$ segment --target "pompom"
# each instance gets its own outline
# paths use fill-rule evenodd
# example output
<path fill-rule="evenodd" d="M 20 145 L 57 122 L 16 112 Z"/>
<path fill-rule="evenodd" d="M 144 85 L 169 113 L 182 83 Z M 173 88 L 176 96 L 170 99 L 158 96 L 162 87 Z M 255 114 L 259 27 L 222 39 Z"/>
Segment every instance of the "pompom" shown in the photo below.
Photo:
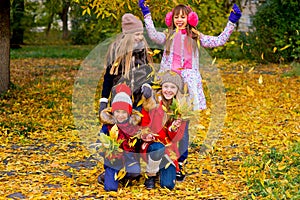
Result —
<path fill-rule="evenodd" d="M 196 27 L 198 23 L 198 15 L 194 12 L 190 12 L 188 15 L 188 19 L 187 19 L 189 24 L 194 27 Z"/>
<path fill-rule="evenodd" d="M 169 28 L 171 26 L 173 22 L 172 23 L 173 19 L 173 12 L 169 12 L 166 14 L 165 21 L 166 24 Z"/>

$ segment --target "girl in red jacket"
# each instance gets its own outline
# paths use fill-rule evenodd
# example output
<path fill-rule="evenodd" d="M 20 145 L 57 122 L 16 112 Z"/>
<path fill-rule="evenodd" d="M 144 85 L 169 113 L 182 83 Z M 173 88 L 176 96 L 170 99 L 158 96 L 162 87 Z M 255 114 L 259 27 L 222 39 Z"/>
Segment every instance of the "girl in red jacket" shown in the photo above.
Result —
<path fill-rule="evenodd" d="M 141 137 L 144 142 L 141 146 L 141 150 L 144 159 L 146 160 L 147 164 L 146 170 L 147 178 L 144 184 L 148 190 L 155 187 L 155 181 L 156 173 L 160 171 L 160 183 L 161 187 L 166 187 L 169 189 L 175 188 L 176 172 L 180 171 L 177 160 L 180 156 L 178 148 L 178 143 L 182 138 L 187 127 L 187 123 L 181 119 L 174 119 L 169 117 L 167 114 L 171 112 L 170 107 L 174 98 L 177 98 L 183 90 L 183 85 L 182 78 L 177 74 L 173 72 L 167 71 L 160 77 L 161 81 L 161 90 L 153 98 L 153 93 L 151 87 L 148 85 L 143 85 L 143 94 L 146 99 L 143 106 L 145 109 L 142 110 L 143 117 L 141 122 L 141 126 L 148 126 L 152 133 L 146 131 Z"/>

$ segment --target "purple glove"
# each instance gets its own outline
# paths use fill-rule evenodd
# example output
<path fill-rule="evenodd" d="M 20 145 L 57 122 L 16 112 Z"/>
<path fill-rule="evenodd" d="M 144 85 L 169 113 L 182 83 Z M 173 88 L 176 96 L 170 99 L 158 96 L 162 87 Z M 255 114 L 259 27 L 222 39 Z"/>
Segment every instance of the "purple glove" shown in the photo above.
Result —
<path fill-rule="evenodd" d="M 145 0 L 139 0 L 139 6 L 141 9 L 144 16 L 150 13 L 150 10 L 148 6 L 146 6 Z"/>
<path fill-rule="evenodd" d="M 107 104 L 109 103 L 104 102 L 100 102 L 99 109 L 98 110 L 98 114 L 100 117 L 100 113 L 106 108 L 107 108 Z"/>
<path fill-rule="evenodd" d="M 152 89 L 150 85 L 148 84 L 143 84 L 142 87 L 142 93 L 146 99 L 150 98 L 152 95 Z"/>
<path fill-rule="evenodd" d="M 237 21 L 240 19 L 241 15 L 242 15 L 240 10 L 238 6 L 235 4 L 234 4 L 230 13 L 229 20 L 230 21 L 233 23 L 239 22 Z"/>

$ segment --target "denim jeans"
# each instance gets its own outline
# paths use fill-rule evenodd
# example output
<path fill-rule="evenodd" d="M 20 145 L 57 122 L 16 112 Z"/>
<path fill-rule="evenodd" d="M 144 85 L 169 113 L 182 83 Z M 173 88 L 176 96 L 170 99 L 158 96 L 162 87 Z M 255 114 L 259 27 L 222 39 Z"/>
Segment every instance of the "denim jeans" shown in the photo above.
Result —
<path fill-rule="evenodd" d="M 165 153 L 165 145 L 159 142 L 155 142 L 150 144 L 147 150 L 148 155 L 150 156 L 152 160 L 157 161 L 161 159 Z"/>
<path fill-rule="evenodd" d="M 189 120 L 188 122 L 187 120 L 186 125 L 183 138 L 179 141 L 179 145 L 178 145 L 180 156 L 178 159 L 178 162 L 183 162 L 187 159 L 188 155 L 189 138 L 188 128 L 189 124 Z"/>

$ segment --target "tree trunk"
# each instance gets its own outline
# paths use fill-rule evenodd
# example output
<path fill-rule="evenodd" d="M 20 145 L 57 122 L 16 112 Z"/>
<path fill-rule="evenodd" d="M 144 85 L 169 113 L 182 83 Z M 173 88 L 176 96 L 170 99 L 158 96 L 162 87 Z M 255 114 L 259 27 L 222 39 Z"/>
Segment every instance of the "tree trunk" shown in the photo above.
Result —
<path fill-rule="evenodd" d="M 9 68 L 10 62 L 10 0 L 0 0 L 0 93 L 5 92 L 7 91 L 9 87 L 10 77 L 10 72 Z"/>
<path fill-rule="evenodd" d="M 65 39 L 69 38 L 68 37 L 68 13 L 70 5 L 70 2 L 68 1 L 63 3 L 63 7 L 62 11 L 61 18 L 63 25 L 63 34 L 62 38 Z"/>
<path fill-rule="evenodd" d="M 54 15 L 54 13 L 52 13 L 49 18 L 47 25 L 46 32 L 46 36 L 50 36 L 49 35 L 53 21 Z"/>
<path fill-rule="evenodd" d="M 24 0 L 13 0 L 12 7 L 12 23 L 11 25 L 12 29 L 11 48 L 20 48 L 20 45 L 23 44 L 24 30 L 24 28 L 22 24 L 22 20 L 24 16 Z"/>

